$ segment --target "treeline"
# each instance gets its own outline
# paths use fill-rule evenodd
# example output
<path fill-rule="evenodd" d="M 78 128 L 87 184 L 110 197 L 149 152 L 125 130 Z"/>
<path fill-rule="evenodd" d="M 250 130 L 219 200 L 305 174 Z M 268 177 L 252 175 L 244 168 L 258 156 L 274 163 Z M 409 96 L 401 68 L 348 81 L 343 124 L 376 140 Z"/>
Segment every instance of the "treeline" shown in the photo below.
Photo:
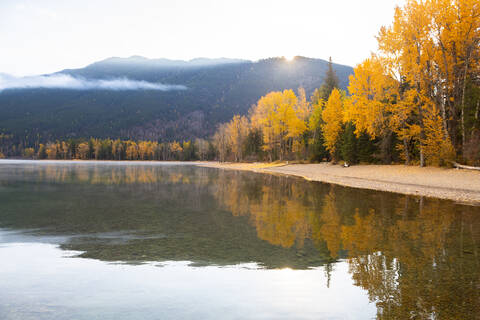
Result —
<path fill-rule="evenodd" d="M 252 108 L 247 116 L 234 116 L 230 122 L 220 125 L 213 138 L 213 143 L 220 161 L 249 161 L 258 160 L 269 161 L 282 160 L 336 161 L 343 160 L 349 163 L 386 161 L 386 156 L 391 157 L 392 153 L 384 156 L 378 153 L 378 141 L 369 137 L 365 134 L 355 135 L 354 126 L 349 122 L 344 122 L 342 112 L 347 94 L 336 87 L 338 83 L 331 68 L 326 83 L 314 92 L 311 98 L 307 101 L 304 88 L 298 88 L 298 95 L 292 90 L 285 90 L 281 92 L 272 92 L 263 97 Z"/>
<path fill-rule="evenodd" d="M 379 51 L 354 68 L 354 74 L 350 78 L 348 93 L 338 90 L 338 82 L 330 66 L 324 85 L 314 93 L 308 102 L 304 90 L 299 89 L 298 96 L 292 91 L 272 92 L 261 98 L 246 117 L 236 116 L 228 123 L 220 126 L 214 137 L 220 160 L 240 161 L 248 159 L 281 160 L 285 159 L 342 160 L 352 163 L 360 161 L 389 163 L 393 161 L 403 161 L 407 164 L 432 165 L 442 165 L 455 161 L 476 165 L 480 164 L 480 6 L 479 0 L 425 1 L 408 0 L 404 7 L 396 9 L 393 24 L 380 30 L 378 38 Z"/>
<path fill-rule="evenodd" d="M 17 150 L 17 156 L 29 159 L 45 159 L 68 160 L 72 159 L 91 160 L 157 160 L 164 161 L 177 160 L 181 161 L 200 160 L 214 160 L 216 153 L 212 144 L 206 140 L 200 139 L 193 141 L 163 143 L 159 143 L 154 141 L 139 141 L 137 142 L 129 140 L 95 139 L 92 138 L 88 140 L 74 139 L 63 141 L 50 142 L 46 144 L 41 144 L 36 148 L 29 147 L 21 150 Z"/>
<path fill-rule="evenodd" d="M 269 161 L 281 160 L 345 161 L 349 164 L 379 162 L 383 163 L 400 162 L 423 165 L 447 165 L 452 161 L 480 166 L 480 2 L 476 0 L 407 0 L 405 6 L 396 9 L 392 25 L 381 29 L 377 38 L 379 50 L 355 68 L 349 79 L 348 91 L 342 91 L 330 61 L 323 85 L 308 98 L 304 89 L 271 92 L 259 99 L 246 116 L 235 115 L 230 122 L 220 125 L 210 141 L 201 140 L 165 143 L 142 141 L 101 140 L 93 139 L 86 141 L 73 140 L 50 143 L 29 148 L 25 145 L 10 145 L 8 135 L 0 135 L 0 155 L 60 159 L 172 160 Z"/>

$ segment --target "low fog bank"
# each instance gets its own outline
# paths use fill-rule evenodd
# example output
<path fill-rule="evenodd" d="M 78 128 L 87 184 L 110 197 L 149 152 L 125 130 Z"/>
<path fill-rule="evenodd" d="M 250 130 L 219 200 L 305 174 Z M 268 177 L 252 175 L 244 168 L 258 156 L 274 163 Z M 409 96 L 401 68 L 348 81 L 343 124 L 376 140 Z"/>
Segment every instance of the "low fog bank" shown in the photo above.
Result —
<path fill-rule="evenodd" d="M 7 89 L 49 88 L 83 90 L 101 89 L 104 90 L 157 90 L 161 91 L 180 90 L 184 90 L 188 87 L 181 85 L 177 85 L 156 83 L 145 81 L 132 80 L 124 77 L 123 78 L 103 79 L 88 79 L 79 77 L 75 77 L 65 74 L 45 75 L 21 77 L 15 77 L 4 74 L 0 74 L 0 92 Z"/>

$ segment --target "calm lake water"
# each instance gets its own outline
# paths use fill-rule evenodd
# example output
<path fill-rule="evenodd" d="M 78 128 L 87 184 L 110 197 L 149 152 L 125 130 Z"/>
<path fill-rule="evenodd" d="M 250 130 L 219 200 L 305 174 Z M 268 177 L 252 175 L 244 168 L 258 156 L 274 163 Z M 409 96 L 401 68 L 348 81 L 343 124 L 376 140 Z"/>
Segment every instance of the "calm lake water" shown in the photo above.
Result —
<path fill-rule="evenodd" d="M 347 188 L 289 177 L 205 168 L 179 164 L 110 162 L 55 163 L 0 160 L 0 319 L 376 319 L 480 319 L 480 208 L 447 201 Z"/>

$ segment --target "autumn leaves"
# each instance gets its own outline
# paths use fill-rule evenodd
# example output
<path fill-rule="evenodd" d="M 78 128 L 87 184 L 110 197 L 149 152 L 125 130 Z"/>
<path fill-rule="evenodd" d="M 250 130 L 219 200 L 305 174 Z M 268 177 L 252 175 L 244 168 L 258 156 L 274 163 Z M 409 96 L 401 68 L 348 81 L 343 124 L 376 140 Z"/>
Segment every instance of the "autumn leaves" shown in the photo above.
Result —
<path fill-rule="evenodd" d="M 292 90 L 269 93 L 260 99 L 250 112 L 249 117 L 234 118 L 224 129 L 229 128 L 222 147 L 215 138 L 216 147 L 225 149 L 221 160 L 227 159 L 229 150 L 234 150 L 234 161 L 241 161 L 245 155 L 240 144 L 247 143 L 249 134 L 256 132 L 263 154 L 256 152 L 255 157 L 267 160 L 300 159 L 353 160 L 359 151 L 358 139 L 364 134 L 377 146 L 372 149 L 372 159 L 388 162 L 402 159 L 407 163 L 442 165 L 453 159 L 480 165 L 480 121 L 479 116 L 480 86 L 480 3 L 476 0 L 408 0 L 404 7 L 396 9 L 392 26 L 381 28 L 378 38 L 379 51 L 356 67 L 349 80 L 348 93 L 339 90 L 332 69 L 328 71 L 325 83 L 320 90 L 315 90 L 309 102 L 305 97 L 305 91 L 300 88 L 297 97 Z"/>
<path fill-rule="evenodd" d="M 349 89 L 352 105 L 348 118 L 356 124 L 357 131 L 365 130 L 371 136 L 383 136 L 391 130 L 401 142 L 397 146 L 407 163 L 418 156 L 419 165 L 427 163 L 438 165 L 455 158 L 468 162 L 480 161 L 480 148 L 475 152 L 477 156 L 467 157 L 466 150 L 470 139 L 480 134 L 478 130 L 479 118 L 474 116 L 475 101 L 479 101 L 480 17 L 480 3 L 476 0 L 433 0 L 425 1 L 409 0 L 402 9 L 397 7 L 392 25 L 381 29 L 378 37 L 379 51 L 356 68 L 355 75 L 351 77 Z"/>

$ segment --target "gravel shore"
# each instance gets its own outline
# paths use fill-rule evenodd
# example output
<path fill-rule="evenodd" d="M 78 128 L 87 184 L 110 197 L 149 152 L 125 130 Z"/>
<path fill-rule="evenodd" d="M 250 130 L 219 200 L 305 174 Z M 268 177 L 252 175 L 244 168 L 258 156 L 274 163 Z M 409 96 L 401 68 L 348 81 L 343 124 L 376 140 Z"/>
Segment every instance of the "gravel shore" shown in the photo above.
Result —
<path fill-rule="evenodd" d="M 348 167 L 326 163 L 314 164 L 289 164 L 241 163 L 228 163 L 209 162 L 197 164 L 202 166 L 226 169 L 242 170 L 298 176 L 309 180 L 337 184 L 350 187 L 392 192 L 453 200 L 459 202 L 480 205 L 480 172 L 468 170 L 450 169 L 430 167 L 421 168 L 421 167 L 398 165 L 359 165 Z"/>

